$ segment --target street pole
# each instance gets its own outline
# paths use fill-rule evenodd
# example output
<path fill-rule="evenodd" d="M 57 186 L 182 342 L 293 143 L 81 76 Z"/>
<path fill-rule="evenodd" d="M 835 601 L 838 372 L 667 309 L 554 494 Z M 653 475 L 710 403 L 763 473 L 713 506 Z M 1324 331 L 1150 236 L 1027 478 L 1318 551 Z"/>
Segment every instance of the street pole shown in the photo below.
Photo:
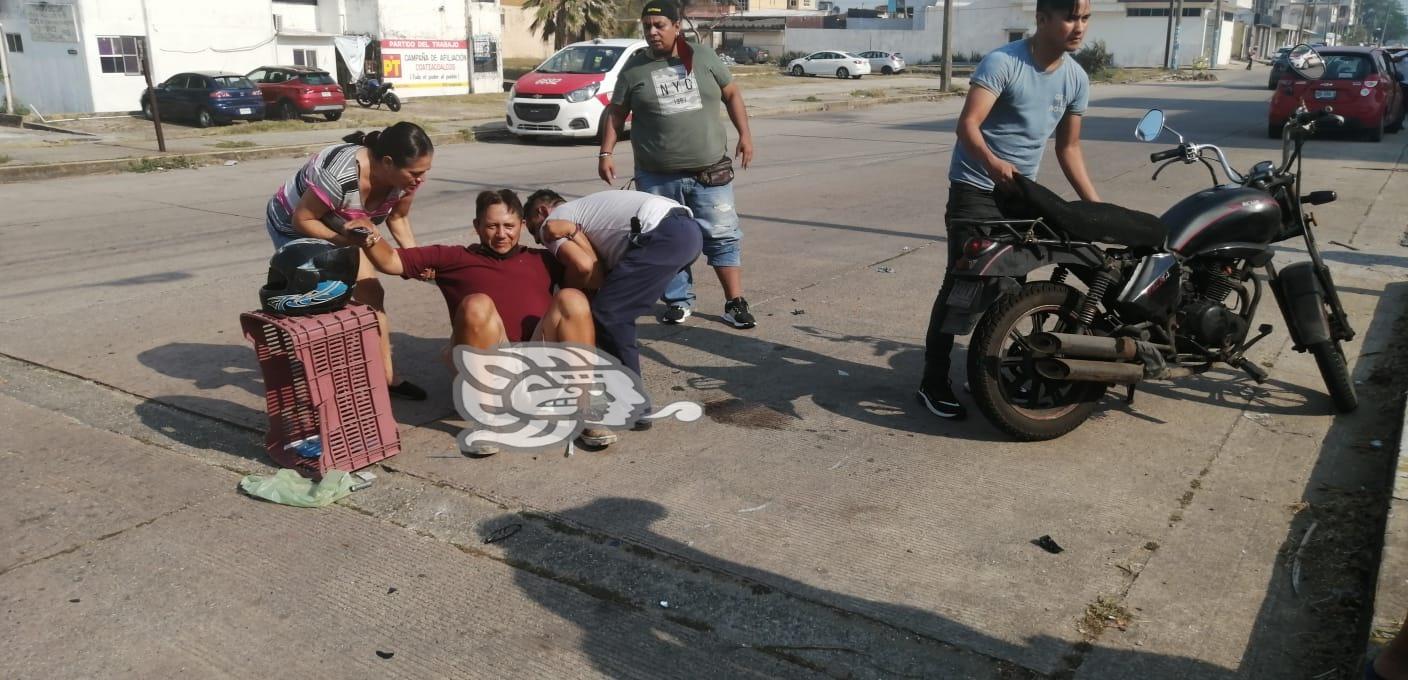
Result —
<path fill-rule="evenodd" d="M 1181 41 L 1181 28 L 1183 8 L 1183 0 L 1177 0 L 1176 7 L 1174 14 L 1174 25 L 1173 40 L 1171 60 L 1172 61 L 1171 68 L 1176 71 L 1179 69 L 1179 65 Z"/>
<path fill-rule="evenodd" d="M 160 116 L 158 100 L 153 81 L 151 61 L 149 57 L 151 40 L 150 35 L 150 25 L 146 0 L 142 0 L 141 4 L 144 34 L 143 39 L 139 47 L 141 66 L 146 84 L 148 97 L 158 144 L 159 151 L 166 152 L 166 148 Z"/>
<path fill-rule="evenodd" d="M 139 48 L 141 64 L 147 87 L 147 96 L 152 115 L 159 151 L 166 152 L 166 148 L 160 116 L 158 100 L 152 79 L 150 62 L 148 58 L 149 49 L 144 38 Z"/>
<path fill-rule="evenodd" d="M 6 101 L 6 114 L 15 114 L 11 80 L 12 76 L 7 56 L 8 48 L 7 44 L 0 49 L 0 71 L 3 71 Z M 4 36 L 4 28 L 3 23 L 0 23 L 0 36 Z"/>
<path fill-rule="evenodd" d="M 1223 26 L 1223 0 L 1217 0 L 1214 21 L 1216 21 L 1214 35 L 1214 46 L 1212 52 L 1212 59 L 1209 68 L 1216 68 L 1219 63 L 1221 55 L 1222 36 Z"/>
<path fill-rule="evenodd" d="M 944 0 L 944 7 L 942 44 L 943 62 L 941 76 L 941 90 L 947 92 L 951 90 L 952 81 L 952 25 L 953 13 L 952 0 Z"/>
<path fill-rule="evenodd" d="M 1168 19 L 1166 29 L 1166 38 L 1165 51 L 1163 61 L 1163 65 L 1166 69 L 1171 67 L 1172 51 L 1175 27 L 1174 29 L 1175 4 L 1176 0 L 1169 0 Z"/>

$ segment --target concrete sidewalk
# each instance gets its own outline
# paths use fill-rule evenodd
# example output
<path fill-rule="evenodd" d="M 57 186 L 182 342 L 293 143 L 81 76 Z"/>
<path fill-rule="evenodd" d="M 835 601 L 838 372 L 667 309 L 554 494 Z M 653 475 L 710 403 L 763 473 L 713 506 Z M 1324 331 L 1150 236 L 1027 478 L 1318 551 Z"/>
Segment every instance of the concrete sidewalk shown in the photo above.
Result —
<path fill-rule="evenodd" d="M 359 125 L 364 130 L 387 124 L 386 116 L 357 110 L 354 104 L 342 121 L 309 123 L 307 129 L 241 133 L 243 123 L 196 132 L 183 123 L 167 123 L 167 152 L 158 152 L 153 130 L 149 122 L 117 133 L 67 135 L 53 132 L 10 128 L 0 129 L 0 155 L 10 159 L 0 167 L 0 183 L 67 176 L 139 170 L 171 169 L 234 161 L 306 155 L 338 140 L 358 126 L 358 120 L 374 121 L 375 125 Z M 818 111 L 849 110 L 887 104 L 929 101 L 944 97 L 937 78 L 900 76 L 844 81 L 831 78 L 798 78 L 796 83 L 745 91 L 751 117 Z M 440 118 L 426 113 L 436 103 L 414 99 L 407 101 L 398 118 L 426 123 L 436 145 L 510 138 L 501 114 Z M 967 79 L 955 77 L 954 84 L 960 93 L 967 88 Z M 740 79 L 746 88 L 747 78 Z"/>

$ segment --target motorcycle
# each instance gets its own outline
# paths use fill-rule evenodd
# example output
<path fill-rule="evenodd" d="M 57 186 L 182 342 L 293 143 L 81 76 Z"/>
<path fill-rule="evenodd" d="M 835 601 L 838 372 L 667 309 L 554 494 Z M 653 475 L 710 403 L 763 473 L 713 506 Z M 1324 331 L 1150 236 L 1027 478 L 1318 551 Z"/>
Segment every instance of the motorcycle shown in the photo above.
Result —
<path fill-rule="evenodd" d="M 1261 384 L 1267 371 L 1246 357 L 1247 350 L 1274 331 L 1270 324 L 1260 324 L 1254 337 L 1247 339 L 1265 287 L 1271 289 L 1296 351 L 1312 353 L 1337 411 L 1349 412 L 1358 407 L 1342 344 L 1355 336 L 1314 237 L 1315 220 L 1305 207 L 1336 201 L 1335 191 L 1302 192 L 1302 147 L 1317 128 L 1344 124 L 1330 107 L 1311 112 L 1303 106 L 1283 124 L 1281 164 L 1263 160 L 1244 173 L 1235 170 L 1217 145 L 1194 143 L 1166 125 L 1162 110 L 1149 110 L 1136 127 L 1136 139 L 1153 143 L 1166 131 L 1178 137 L 1178 146 L 1151 154 L 1155 179 L 1168 165 L 1202 163 L 1212 175 L 1213 186 L 1182 199 L 1160 217 L 1111 205 L 1064 201 L 1040 186 L 1018 177 L 1028 191 L 1015 220 L 1004 207 L 1004 219 L 974 223 L 977 235 L 966 242 L 955 268 L 943 332 L 970 334 L 967 368 L 970 391 L 979 410 L 997 427 L 1020 441 L 1042 441 L 1062 436 L 1085 422 L 1110 385 L 1125 385 L 1130 402 L 1143 379 L 1168 380 L 1199 374 L 1221 363 L 1239 369 Z M 1272 244 L 1300 236 L 1310 259 L 1276 268 Z M 1304 44 L 1290 67 L 1309 81 L 1320 78 L 1324 63 Z M 1042 267 L 1054 267 L 1048 280 L 1028 281 L 1027 277 Z M 1083 283 L 1084 291 L 1068 283 L 1070 276 Z M 1219 182 L 1218 165 L 1229 182 Z"/>
<path fill-rule="evenodd" d="M 398 112 L 401 108 L 400 98 L 392 91 L 394 87 L 392 83 L 384 83 L 368 76 L 364 76 L 355 82 L 355 98 L 359 105 L 365 108 L 384 103 L 392 112 Z"/>

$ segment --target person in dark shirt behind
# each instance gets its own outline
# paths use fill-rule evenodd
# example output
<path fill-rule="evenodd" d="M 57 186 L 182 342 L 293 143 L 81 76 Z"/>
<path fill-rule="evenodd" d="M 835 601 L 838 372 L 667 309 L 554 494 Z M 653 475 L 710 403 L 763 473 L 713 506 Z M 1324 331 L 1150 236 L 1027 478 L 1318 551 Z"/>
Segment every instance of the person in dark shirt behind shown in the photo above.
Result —
<path fill-rule="evenodd" d="M 360 245 L 378 271 L 407 278 L 419 278 L 419 273 L 427 269 L 435 271 L 434 279 L 445 298 L 451 321 L 451 343 L 485 350 L 502 344 L 529 341 L 559 342 L 595 346 L 595 327 L 587 297 L 577 288 L 554 289 L 561 281 L 562 267 L 548 251 L 520 246 L 519 239 L 524 221 L 522 203 L 513 191 L 505 189 L 481 192 L 477 197 L 474 227 L 479 242 L 464 246 L 437 245 L 392 249 L 375 230 L 366 232 Z M 582 433 L 582 440 L 592 446 L 605 446 L 615 442 L 616 435 L 608 430 L 588 429 Z M 485 456 L 498 450 L 483 444 L 475 453 Z"/>

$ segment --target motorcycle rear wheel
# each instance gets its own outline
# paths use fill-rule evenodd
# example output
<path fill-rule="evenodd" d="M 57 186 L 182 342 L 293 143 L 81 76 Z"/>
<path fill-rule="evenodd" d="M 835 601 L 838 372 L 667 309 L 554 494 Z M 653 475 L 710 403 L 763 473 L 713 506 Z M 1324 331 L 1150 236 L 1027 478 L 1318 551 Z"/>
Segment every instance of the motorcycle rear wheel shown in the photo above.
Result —
<path fill-rule="evenodd" d="M 1342 347 L 1339 341 L 1332 340 L 1312 345 L 1308 348 L 1315 359 L 1330 396 L 1338 413 L 1348 413 L 1354 411 L 1358 405 L 1358 401 Z"/>
<path fill-rule="evenodd" d="M 1073 430 L 1089 418 L 1106 387 L 1102 383 L 1048 380 L 1035 373 L 1030 350 L 1024 348 L 1017 338 L 1041 331 L 1070 331 L 1068 319 L 1083 297 L 1080 292 L 1066 285 L 1048 282 L 1025 283 L 1018 292 L 1001 297 L 983 317 L 971 338 L 968 350 L 968 379 L 975 404 L 988 420 L 1001 430 L 1019 441 L 1042 441 L 1057 438 Z"/>
<path fill-rule="evenodd" d="M 361 106 L 365 108 L 369 108 L 373 104 L 372 100 L 368 97 L 363 95 L 358 95 L 356 98 L 357 103 Z"/>

